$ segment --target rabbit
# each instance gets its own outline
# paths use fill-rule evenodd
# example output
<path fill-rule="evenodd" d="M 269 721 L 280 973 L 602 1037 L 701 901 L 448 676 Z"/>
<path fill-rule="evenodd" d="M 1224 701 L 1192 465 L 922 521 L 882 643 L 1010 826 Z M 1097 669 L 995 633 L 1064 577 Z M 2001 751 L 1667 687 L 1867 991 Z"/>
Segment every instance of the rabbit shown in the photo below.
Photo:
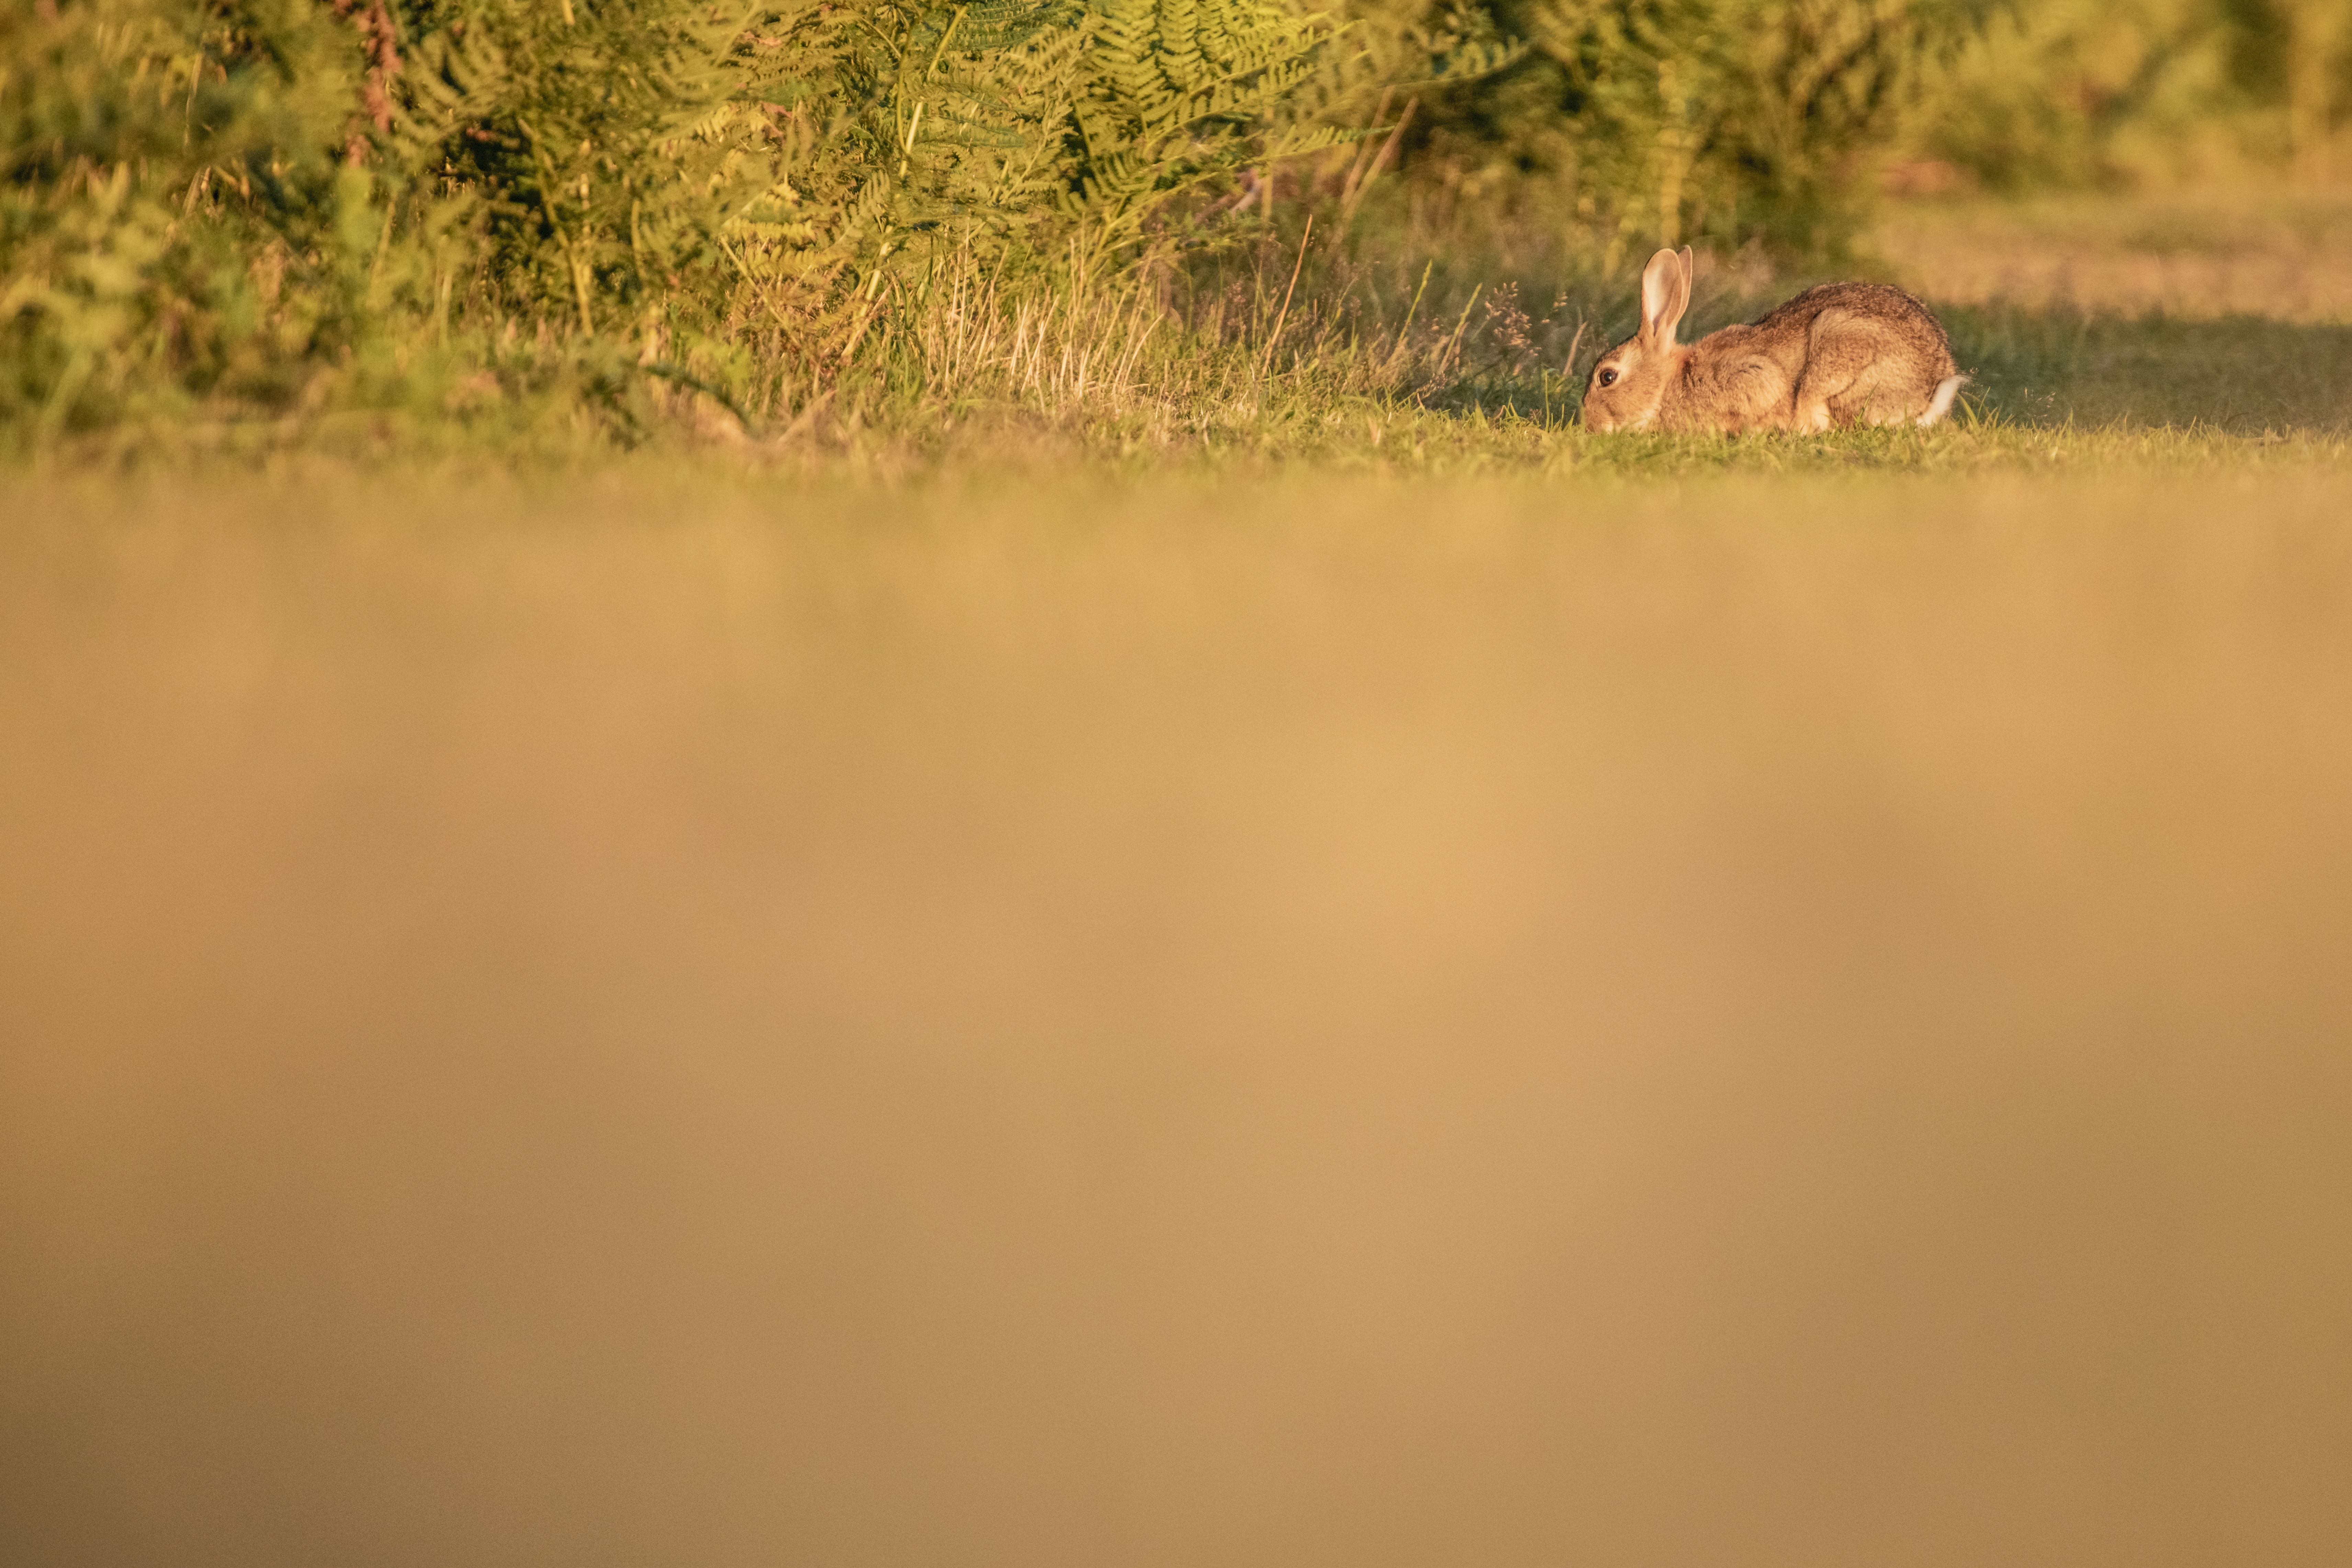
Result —
<path fill-rule="evenodd" d="M 1933 426 L 1947 416 L 1966 377 L 1958 374 L 1943 327 L 1923 303 L 1898 289 L 1874 283 L 1830 283 L 1810 289 L 1750 324 L 1727 327 L 1686 346 L 1675 343 L 1675 329 L 1690 300 L 1694 253 L 1686 248 L 1657 251 L 1643 269 L 1641 331 L 1600 357 L 1589 382 L 1580 417 L 1588 429 L 1738 432 L 1754 430 L 1815 432 L 1858 424 Z"/>

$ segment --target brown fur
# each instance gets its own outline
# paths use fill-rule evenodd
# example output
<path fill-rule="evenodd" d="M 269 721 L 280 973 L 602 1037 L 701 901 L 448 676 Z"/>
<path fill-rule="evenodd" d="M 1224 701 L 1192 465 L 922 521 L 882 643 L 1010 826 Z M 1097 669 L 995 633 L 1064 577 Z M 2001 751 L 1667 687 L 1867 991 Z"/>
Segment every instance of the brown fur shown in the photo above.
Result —
<path fill-rule="evenodd" d="M 1689 301 L 1693 257 L 1688 247 L 1657 252 L 1643 271 L 1642 330 L 1601 356 L 1589 381 L 1581 418 L 1591 429 L 1734 433 L 1750 430 L 1815 432 L 1850 425 L 1932 424 L 1943 417 L 1960 382 L 1944 329 L 1924 304 L 1900 289 L 1880 284 L 1831 283 L 1810 289 L 1752 323 L 1725 328 L 1690 345 L 1676 344 L 1674 332 Z"/>

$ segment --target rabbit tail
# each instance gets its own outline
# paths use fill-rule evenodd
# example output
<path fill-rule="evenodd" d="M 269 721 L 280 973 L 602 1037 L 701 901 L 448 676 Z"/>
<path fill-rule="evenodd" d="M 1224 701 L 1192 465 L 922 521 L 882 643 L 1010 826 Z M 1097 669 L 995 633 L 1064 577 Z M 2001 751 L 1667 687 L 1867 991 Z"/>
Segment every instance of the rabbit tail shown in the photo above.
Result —
<path fill-rule="evenodd" d="M 1936 389 L 1927 410 L 1918 417 L 1917 424 L 1920 428 L 1931 426 L 1947 418 L 1953 405 L 1958 391 L 1969 379 L 1966 375 L 1956 374 L 1941 381 Z"/>

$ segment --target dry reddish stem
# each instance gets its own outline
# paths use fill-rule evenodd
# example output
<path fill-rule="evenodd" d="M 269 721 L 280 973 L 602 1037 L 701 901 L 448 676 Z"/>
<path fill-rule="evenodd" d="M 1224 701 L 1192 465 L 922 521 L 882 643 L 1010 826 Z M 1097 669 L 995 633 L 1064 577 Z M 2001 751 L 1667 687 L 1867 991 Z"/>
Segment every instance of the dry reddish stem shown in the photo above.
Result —
<path fill-rule="evenodd" d="M 362 108 L 379 133 L 389 132 L 394 115 L 389 83 L 403 68 L 397 47 L 395 26 L 385 0 L 334 0 L 337 15 L 356 20 L 369 64 L 362 93 Z M 367 149 L 364 136 L 355 128 L 347 146 L 347 161 L 354 165 L 363 162 Z"/>

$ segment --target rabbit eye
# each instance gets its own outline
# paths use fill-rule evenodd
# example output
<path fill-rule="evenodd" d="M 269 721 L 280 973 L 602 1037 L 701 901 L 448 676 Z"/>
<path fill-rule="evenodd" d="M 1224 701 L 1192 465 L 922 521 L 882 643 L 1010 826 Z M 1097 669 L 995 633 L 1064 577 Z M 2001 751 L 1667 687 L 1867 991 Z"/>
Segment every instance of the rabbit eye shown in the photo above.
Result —
<path fill-rule="evenodd" d="M 1598 384 L 1603 387 L 1611 386 L 1619 379 L 1619 372 L 1613 368 L 1604 368 L 1598 374 Z"/>

